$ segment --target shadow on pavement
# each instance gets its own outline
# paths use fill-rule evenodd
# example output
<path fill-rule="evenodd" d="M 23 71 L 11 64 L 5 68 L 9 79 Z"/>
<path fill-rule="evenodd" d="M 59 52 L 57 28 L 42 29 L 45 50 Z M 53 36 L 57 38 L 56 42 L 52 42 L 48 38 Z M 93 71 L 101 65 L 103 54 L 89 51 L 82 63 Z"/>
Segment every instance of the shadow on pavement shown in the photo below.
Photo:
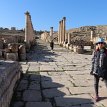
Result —
<path fill-rule="evenodd" d="M 66 88 L 65 84 L 61 84 L 61 81 L 57 83 L 58 82 L 54 82 L 54 81 L 51 77 L 43 76 L 42 74 L 41 78 L 42 94 L 45 101 L 50 101 L 53 106 L 54 107 L 71 107 L 71 106 L 75 107 L 73 106 L 78 107 L 91 107 L 95 106 L 93 105 L 94 103 L 91 98 L 89 99 L 88 100 L 87 96 L 83 95 L 84 96 L 80 97 L 82 95 L 72 95 L 69 91 L 67 87 Z"/>
<path fill-rule="evenodd" d="M 85 98 L 84 94 L 83 97 L 80 97 L 80 95 L 72 95 L 69 91 L 67 87 L 63 84 L 58 83 L 53 81 L 53 79 L 51 77 L 43 75 L 41 77 L 40 74 L 23 74 L 23 75 L 20 80 L 20 81 L 14 90 L 14 92 L 10 106 L 11 107 L 73 107 L 71 106 L 78 107 L 93 107 L 93 101 L 91 99 Z M 39 103 L 39 104 L 35 106 L 35 103 Z M 45 105 L 43 104 L 45 101 Z M 33 106 L 30 106 L 31 105 Z"/>

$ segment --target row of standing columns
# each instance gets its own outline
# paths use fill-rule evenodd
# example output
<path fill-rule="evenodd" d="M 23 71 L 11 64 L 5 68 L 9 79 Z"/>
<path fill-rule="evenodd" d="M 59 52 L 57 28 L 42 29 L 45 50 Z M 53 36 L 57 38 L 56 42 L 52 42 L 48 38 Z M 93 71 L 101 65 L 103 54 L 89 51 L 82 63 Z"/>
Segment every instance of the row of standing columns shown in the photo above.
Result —
<path fill-rule="evenodd" d="M 66 27 L 65 25 L 66 17 L 62 17 L 64 18 L 60 21 L 59 20 L 59 24 L 58 37 L 58 42 L 59 44 L 63 44 L 65 41 L 65 39 Z"/>
<path fill-rule="evenodd" d="M 70 44 L 71 37 L 70 33 L 66 33 L 66 17 L 62 17 L 64 18 L 60 21 L 59 22 L 58 36 L 58 43 L 59 45 L 63 44 L 67 44 L 65 43 Z"/>

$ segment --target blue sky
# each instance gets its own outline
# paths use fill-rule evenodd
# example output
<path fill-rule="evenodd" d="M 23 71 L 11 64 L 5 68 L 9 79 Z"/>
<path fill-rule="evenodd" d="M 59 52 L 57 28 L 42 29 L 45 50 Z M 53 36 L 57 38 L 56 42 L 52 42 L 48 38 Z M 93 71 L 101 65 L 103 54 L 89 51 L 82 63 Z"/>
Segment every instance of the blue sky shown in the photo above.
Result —
<path fill-rule="evenodd" d="M 21 29 L 25 27 L 25 12 L 28 11 L 30 12 L 31 17 L 34 29 L 37 30 L 50 30 L 50 26 L 54 28 L 54 30 L 58 30 L 59 22 L 63 17 L 66 17 L 66 29 L 76 28 L 77 27 L 91 25 L 107 25 L 107 0 L 0 0 L 0 27 L 7 28 L 16 27 L 17 29 Z"/>

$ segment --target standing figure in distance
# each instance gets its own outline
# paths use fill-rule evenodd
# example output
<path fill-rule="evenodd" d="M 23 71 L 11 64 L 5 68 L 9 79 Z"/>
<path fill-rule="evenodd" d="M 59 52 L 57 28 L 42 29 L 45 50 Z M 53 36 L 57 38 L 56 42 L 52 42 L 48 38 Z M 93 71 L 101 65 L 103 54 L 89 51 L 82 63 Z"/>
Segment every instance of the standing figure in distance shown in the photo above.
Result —
<path fill-rule="evenodd" d="M 53 51 L 54 45 L 53 39 L 50 43 L 51 51 Z"/>
<path fill-rule="evenodd" d="M 103 38 L 98 38 L 98 41 L 96 42 L 96 46 L 95 50 L 93 54 L 92 63 L 92 68 L 90 74 L 93 75 L 94 75 L 94 82 L 95 96 L 95 100 L 98 101 L 99 101 L 99 81 L 101 77 L 103 81 L 104 79 L 104 81 L 106 85 L 107 88 L 107 53 L 106 44 Z"/>

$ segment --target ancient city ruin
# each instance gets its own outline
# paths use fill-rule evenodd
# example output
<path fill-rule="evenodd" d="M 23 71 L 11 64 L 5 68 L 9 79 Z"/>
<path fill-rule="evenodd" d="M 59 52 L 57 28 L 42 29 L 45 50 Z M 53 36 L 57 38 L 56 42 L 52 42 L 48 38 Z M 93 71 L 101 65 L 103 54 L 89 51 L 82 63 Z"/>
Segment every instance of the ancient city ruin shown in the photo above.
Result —
<path fill-rule="evenodd" d="M 18 81 L 20 79 L 21 75 L 21 67 L 19 63 L 16 61 L 25 61 L 26 59 L 26 51 L 27 53 L 36 42 L 35 39 L 35 34 L 32 23 L 30 14 L 28 13 L 30 12 L 26 12 L 25 15 L 26 19 L 26 23 L 25 30 L 21 30 L 19 31 L 14 28 L 14 27 L 10 29 L 12 30 L 6 29 L 0 29 L 0 107 L 8 107 L 13 93 L 13 88 L 15 87 L 16 81 Z M 15 61 L 17 62 L 12 62 Z"/>
<path fill-rule="evenodd" d="M 36 41 L 35 40 L 35 34 L 32 23 L 30 14 L 28 13 L 30 12 L 26 12 L 25 14 L 26 20 L 25 18 L 26 22 L 26 25 L 24 30 L 19 30 L 19 31 L 14 28 L 11 28 L 11 30 L 7 29 L 0 29 L 1 33 L 0 34 L 0 59 L 3 59 L 17 61 L 22 61 L 26 60 L 26 52 L 28 52 L 30 50 L 31 46 L 35 45 Z"/>
<path fill-rule="evenodd" d="M 66 80 L 67 84 L 71 84 L 70 80 L 72 76 L 70 72 L 69 72 L 67 76 L 66 73 L 61 71 L 66 71 L 66 72 L 71 70 L 70 66 L 72 66 L 72 70 L 76 71 L 77 69 L 77 73 L 81 67 L 81 71 L 83 71 L 82 66 L 76 67 L 78 68 L 75 67 L 76 65 L 72 63 L 71 65 L 68 64 L 69 61 L 72 60 L 67 57 L 67 63 L 66 61 L 60 53 L 57 54 L 60 56 L 61 56 L 60 61 L 62 63 L 64 60 L 63 66 L 56 62 L 53 66 L 48 66 L 47 62 L 51 63 L 50 65 L 54 62 L 52 58 L 48 56 L 46 56 L 50 58 L 42 61 L 41 62 L 41 57 L 45 58 L 44 53 L 40 52 L 40 50 L 38 50 L 37 54 L 40 55 L 38 54 L 42 55 L 39 58 L 36 54 L 35 56 L 35 60 L 37 57 L 37 62 L 32 61 L 31 63 L 27 63 L 27 54 L 30 50 L 32 47 L 37 45 L 36 40 L 37 35 L 36 34 L 34 29 L 33 26 L 30 13 L 27 11 L 25 14 L 25 28 L 20 30 L 16 30 L 16 28 L 12 26 L 11 30 L 7 28 L 3 29 L 4 28 L 0 28 L 0 107 L 9 107 L 14 91 L 14 88 L 18 85 L 17 81 L 20 81 L 21 78 L 24 77 L 21 82 L 21 86 L 19 85 L 18 93 L 16 94 L 17 98 L 22 97 L 21 93 L 25 93 L 23 95 L 23 102 L 16 102 L 16 105 L 11 107 L 33 107 L 31 106 L 26 106 L 33 99 L 33 105 L 36 105 L 36 101 L 40 102 L 44 101 L 42 106 L 39 107 L 43 107 L 46 102 L 46 107 L 52 107 L 50 102 L 52 102 L 54 97 L 54 101 L 56 96 L 52 95 L 52 97 L 48 96 L 48 94 L 44 94 L 45 92 L 46 91 L 50 89 L 55 90 L 53 88 L 57 87 L 57 85 L 52 85 L 52 87 L 51 88 L 46 85 L 42 84 L 48 81 L 53 74 L 54 79 L 57 78 L 55 81 L 62 81 L 62 76 L 61 78 L 62 75 L 67 79 L 70 81 Z M 79 54 L 84 54 L 86 50 L 92 52 L 95 43 L 98 37 L 104 37 L 107 43 L 107 26 L 85 26 L 78 28 L 71 29 L 67 30 L 66 27 L 66 17 L 63 17 L 59 22 L 58 28 L 59 27 L 58 31 L 54 31 L 54 27 L 50 27 L 50 31 L 49 32 L 45 31 L 40 35 L 38 35 L 39 39 L 40 39 L 48 43 L 53 40 L 56 44 L 68 50 L 69 53 L 72 52 Z M 36 94 L 33 92 L 37 92 L 34 89 L 40 90 L 40 84 L 41 85 L 43 89 L 44 99 L 43 101 L 40 91 Z M 33 75 L 28 73 L 28 72 L 32 73 L 35 69 L 35 71 L 41 71 L 39 70 L 43 71 L 36 74 L 38 75 Z M 83 86 L 79 87 L 77 83 L 77 87 L 73 82 L 72 86 L 75 86 L 72 88 L 80 87 L 78 88 L 83 88 L 86 86 L 87 82 L 86 81 L 85 86 Z M 41 84 L 40 83 L 40 74 L 42 75 L 41 78 L 47 80 L 45 81 L 43 80 Z M 33 96 L 35 97 L 27 96 L 30 92 L 35 95 Z M 43 69 L 41 66 L 49 68 L 44 71 L 41 70 Z M 26 72 L 26 74 L 25 78 L 24 75 L 23 77 L 24 71 L 22 68 L 26 69 L 25 74 Z M 67 90 L 68 89 L 64 88 L 65 93 L 68 92 L 70 94 Z M 23 68 L 20 63 L 18 63 L 22 61 L 24 64 L 23 63 Z M 56 55 L 53 53 L 51 53 L 47 52 L 47 54 Z M 57 55 L 56 56 L 52 56 L 58 60 L 60 59 L 57 59 Z M 51 71 L 53 70 L 52 74 L 49 69 L 51 68 Z M 62 72 L 58 74 L 58 70 Z M 35 87 L 34 86 L 36 85 L 39 84 L 39 86 Z M 57 107 L 54 105 L 53 103 L 53 107 Z M 33 51 L 35 52 L 34 55 L 37 51 Z M 72 57 L 69 54 L 70 58 Z M 52 67 L 55 67 L 55 68 L 52 69 Z M 59 107 L 63 107 L 61 106 L 56 106 Z M 59 79 L 59 75 L 60 77 L 61 79 Z M 46 62 L 46 63 L 45 65 L 44 62 Z M 85 75 L 89 76 L 88 74 Z M 74 56 L 73 59 L 75 59 Z M 27 81 L 30 80 L 30 82 Z M 92 104 L 92 102 L 89 103 Z M 80 57 L 79 55 L 78 58 Z M 30 69 L 32 70 L 27 70 Z M 71 75 L 70 77 L 68 76 Z M 36 95 L 36 100 L 35 98 Z M 27 104 L 25 103 L 28 102 Z"/>
<path fill-rule="evenodd" d="M 93 48 L 96 41 L 98 37 L 102 37 L 106 40 L 104 41 L 107 41 L 107 36 L 106 38 L 107 30 L 106 32 L 107 26 L 84 26 L 79 28 L 75 28 L 70 30 L 66 30 L 66 17 L 62 17 L 64 18 L 60 21 L 59 22 L 59 28 L 58 32 L 53 32 L 53 30 L 50 30 L 51 35 L 47 32 L 43 32 L 45 33 L 41 34 L 41 39 L 46 41 L 47 42 L 48 42 L 53 38 L 59 45 L 69 49 L 74 52 L 80 53 L 84 53 L 84 47 L 87 47 L 88 45 L 88 50 L 90 50 L 90 52 Z M 50 28 L 53 29 L 53 27 Z"/>

